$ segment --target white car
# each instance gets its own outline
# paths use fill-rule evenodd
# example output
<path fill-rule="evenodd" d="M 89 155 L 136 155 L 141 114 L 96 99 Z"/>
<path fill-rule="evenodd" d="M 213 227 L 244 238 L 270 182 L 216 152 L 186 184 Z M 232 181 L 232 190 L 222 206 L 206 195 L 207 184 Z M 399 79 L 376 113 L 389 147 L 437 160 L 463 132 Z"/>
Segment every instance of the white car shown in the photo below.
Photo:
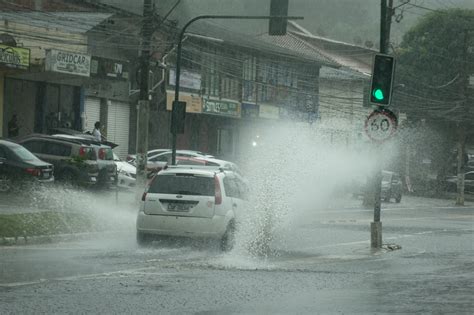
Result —
<path fill-rule="evenodd" d="M 224 160 L 208 157 L 198 156 L 193 158 L 194 161 L 190 161 L 185 159 L 177 160 L 177 165 L 191 165 L 196 161 L 201 161 L 206 162 L 205 164 L 209 165 L 213 165 L 226 170 L 230 170 L 236 173 L 241 174 L 241 172 L 239 168 L 235 163 Z"/>
<path fill-rule="evenodd" d="M 233 172 L 220 170 L 214 167 L 204 167 L 200 166 L 190 167 L 172 166 L 158 173 L 154 178 L 143 195 L 136 223 L 138 244 L 143 245 L 151 241 L 154 236 L 164 235 L 171 236 L 209 238 L 220 239 L 222 250 L 228 250 L 232 248 L 234 240 L 234 234 L 239 218 L 246 207 L 246 199 L 247 187 L 241 177 Z"/>
<path fill-rule="evenodd" d="M 166 160 L 162 157 L 165 156 L 167 161 L 171 161 L 171 154 L 172 150 L 168 149 L 155 149 L 147 152 L 147 159 L 149 162 L 151 158 L 153 162 L 154 161 L 157 160 L 157 157 L 161 156 L 161 158 L 159 158 L 159 161 L 164 161 Z M 177 156 L 185 156 L 192 157 L 196 156 L 213 157 L 212 155 L 209 155 L 199 151 L 189 150 L 177 150 L 176 152 Z M 134 155 L 128 155 L 127 157 L 127 161 L 130 162 L 134 162 L 136 158 L 136 155 L 132 154 Z"/>
<path fill-rule="evenodd" d="M 122 160 L 114 153 L 113 155 L 114 157 L 114 161 L 117 167 L 118 178 L 117 185 L 122 188 L 130 188 L 135 187 L 136 183 L 136 167 L 133 165 L 129 163 Z"/>

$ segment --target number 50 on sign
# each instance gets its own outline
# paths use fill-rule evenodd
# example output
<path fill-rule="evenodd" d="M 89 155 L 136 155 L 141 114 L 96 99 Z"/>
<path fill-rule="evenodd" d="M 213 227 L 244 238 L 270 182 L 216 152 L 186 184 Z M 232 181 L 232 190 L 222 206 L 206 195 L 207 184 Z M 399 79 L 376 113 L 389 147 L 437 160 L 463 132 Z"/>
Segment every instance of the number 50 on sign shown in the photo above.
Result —
<path fill-rule="evenodd" d="M 367 118 L 365 125 L 365 131 L 368 136 L 372 141 L 380 143 L 385 141 L 394 135 L 397 129 L 398 125 L 398 119 L 394 113 L 387 109 L 377 109 L 372 112 Z"/>

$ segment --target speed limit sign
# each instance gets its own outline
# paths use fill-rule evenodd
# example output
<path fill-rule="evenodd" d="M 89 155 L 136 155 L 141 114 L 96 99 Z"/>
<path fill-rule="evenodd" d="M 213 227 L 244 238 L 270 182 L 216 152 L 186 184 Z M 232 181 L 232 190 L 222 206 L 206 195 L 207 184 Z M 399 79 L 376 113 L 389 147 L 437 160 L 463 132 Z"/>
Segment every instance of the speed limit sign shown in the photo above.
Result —
<path fill-rule="evenodd" d="M 368 116 L 365 125 L 365 131 L 368 136 L 372 141 L 380 143 L 388 139 L 393 136 L 397 129 L 398 123 L 398 119 L 394 113 L 387 109 L 376 109 Z"/>

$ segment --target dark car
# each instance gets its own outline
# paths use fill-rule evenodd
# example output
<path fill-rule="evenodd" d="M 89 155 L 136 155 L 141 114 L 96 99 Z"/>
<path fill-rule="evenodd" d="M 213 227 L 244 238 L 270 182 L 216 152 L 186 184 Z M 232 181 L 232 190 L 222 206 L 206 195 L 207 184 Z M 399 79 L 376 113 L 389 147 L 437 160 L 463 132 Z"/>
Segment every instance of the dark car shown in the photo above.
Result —
<path fill-rule="evenodd" d="M 70 183 L 88 185 L 96 185 L 99 177 L 99 168 L 95 151 L 92 146 L 79 140 L 71 139 L 65 139 L 39 134 L 32 134 L 19 140 L 20 143 L 39 158 L 54 165 L 56 180 Z"/>
<path fill-rule="evenodd" d="M 474 171 L 470 171 L 465 173 L 464 178 L 464 191 L 470 193 L 474 193 Z M 451 175 L 453 176 L 449 176 L 446 180 L 446 187 L 448 191 L 452 192 L 456 192 L 457 190 L 457 183 L 458 179 L 457 175 Z"/>
<path fill-rule="evenodd" d="M 13 142 L 5 140 L 0 140 L 0 192 L 6 192 L 19 183 L 26 182 L 54 182 L 53 165 L 39 159 L 32 153 L 22 146 Z"/>
<path fill-rule="evenodd" d="M 382 197 L 386 202 L 390 201 L 393 197 L 397 203 L 401 202 L 402 196 L 402 181 L 398 173 L 393 172 L 389 171 L 382 171 Z"/>
<path fill-rule="evenodd" d="M 388 203 L 393 197 L 397 203 L 401 202 L 403 186 L 402 181 L 398 173 L 386 170 L 382 171 L 381 194 L 381 198 Z M 365 195 L 370 189 L 374 189 L 369 185 L 373 185 L 371 181 L 367 179 L 363 180 L 362 179 L 358 180 L 354 180 L 351 185 L 352 186 L 353 196 L 357 197 Z"/>
<path fill-rule="evenodd" d="M 90 135 L 84 134 L 69 135 L 65 134 L 56 134 L 51 136 L 53 137 L 67 141 L 78 141 L 85 144 L 90 145 L 94 150 L 97 158 L 97 162 L 99 169 L 99 173 L 97 181 L 97 184 L 102 187 L 106 187 L 115 186 L 117 182 L 117 167 L 114 160 L 113 152 L 111 147 L 100 142 L 96 141 L 96 139 Z"/>

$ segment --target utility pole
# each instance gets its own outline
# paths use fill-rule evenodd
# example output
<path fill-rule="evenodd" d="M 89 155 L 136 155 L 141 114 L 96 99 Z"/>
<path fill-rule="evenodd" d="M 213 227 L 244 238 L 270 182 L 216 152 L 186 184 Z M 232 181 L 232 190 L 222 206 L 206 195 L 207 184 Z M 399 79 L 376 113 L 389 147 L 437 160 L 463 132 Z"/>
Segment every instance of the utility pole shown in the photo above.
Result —
<path fill-rule="evenodd" d="M 380 152 L 380 148 L 378 146 L 376 156 L 376 169 L 374 179 L 374 219 L 371 223 L 371 247 L 374 249 L 380 249 L 382 245 L 382 233 L 381 210 L 381 204 L 382 160 Z M 390 33 L 389 34 L 392 14 L 393 1 L 390 0 L 390 8 L 387 8 L 387 0 L 381 0 L 381 9 L 380 32 L 380 53 L 385 54 L 388 52 Z"/>
<path fill-rule="evenodd" d="M 464 206 L 465 197 L 464 193 L 465 185 L 465 163 L 464 158 L 465 154 L 466 132 L 466 125 L 465 121 L 460 121 L 458 124 L 458 150 L 457 173 L 457 190 L 456 205 L 460 206 Z M 468 103 L 469 97 L 469 75 L 467 71 L 468 54 L 469 44 L 469 30 L 464 30 L 463 49 L 463 63 L 461 66 L 460 72 L 462 73 L 462 84 L 463 94 L 465 99 L 463 105 L 463 110 L 465 114 L 469 111 Z"/>
<path fill-rule="evenodd" d="M 145 186 L 147 177 L 146 169 L 147 161 L 148 139 L 149 109 L 149 75 L 151 51 L 151 39 L 153 32 L 153 11 L 152 0 L 144 0 L 143 11 L 143 19 L 141 31 L 142 42 L 141 47 L 139 83 L 140 85 L 140 93 L 137 108 L 137 129 L 136 152 L 137 184 L 138 191 L 142 190 Z"/>

